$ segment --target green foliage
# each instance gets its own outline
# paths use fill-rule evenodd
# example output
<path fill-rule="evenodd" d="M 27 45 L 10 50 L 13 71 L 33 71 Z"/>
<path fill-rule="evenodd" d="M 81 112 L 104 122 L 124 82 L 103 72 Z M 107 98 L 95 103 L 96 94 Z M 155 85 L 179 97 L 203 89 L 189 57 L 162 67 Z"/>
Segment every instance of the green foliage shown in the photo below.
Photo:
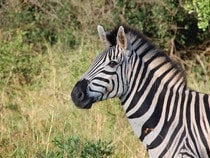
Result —
<path fill-rule="evenodd" d="M 39 58 L 39 54 L 38 54 L 32 50 L 31 49 L 29 45 L 24 44 L 23 39 L 25 32 L 17 30 L 16 31 L 4 32 L 0 43 L 0 72 L 1 70 L 0 79 L 0 87 L 2 88 L 9 85 L 19 84 L 22 85 L 26 84 L 30 85 L 36 82 L 35 78 L 39 75 L 44 68 L 42 64 L 42 60 Z"/>
<path fill-rule="evenodd" d="M 180 3 L 177 1 L 166 0 L 162 1 L 161 0 L 155 1 L 140 1 L 142 2 L 136 1 L 137 2 L 124 0 L 117 3 L 118 8 L 115 12 L 115 18 L 118 19 L 120 14 L 122 21 L 142 30 L 143 33 L 156 42 L 156 44 L 166 49 L 172 45 L 175 45 L 178 49 L 182 49 L 189 46 L 201 43 L 208 38 L 206 34 L 208 34 L 207 32 L 202 34 L 198 31 L 196 18 L 193 15 L 189 16 Z"/>
<path fill-rule="evenodd" d="M 56 149 L 52 151 L 50 151 L 46 154 L 42 153 L 44 154 L 39 155 L 39 156 L 47 158 L 48 157 L 57 157 L 55 158 L 71 157 L 90 158 L 104 158 L 112 155 L 113 151 L 113 147 L 110 142 L 103 141 L 99 139 L 100 140 L 94 141 L 82 141 L 79 137 L 75 136 L 71 136 L 67 138 L 55 138 L 53 141 L 53 142 L 56 147 Z"/>
<path fill-rule="evenodd" d="M 74 47 L 76 43 L 75 37 L 73 33 L 79 26 L 76 18 L 77 10 L 73 8 L 72 4 L 69 1 L 63 0 L 58 1 L 60 2 L 48 0 L 43 2 L 35 1 L 28 1 L 23 3 L 21 0 L 16 1 L 16 8 L 14 8 L 14 2 L 2 2 L 5 8 L 1 14 L 2 19 L 3 23 L 3 27 L 5 30 L 18 29 L 22 30 L 24 33 L 23 38 L 24 42 L 32 46 L 40 51 L 43 51 L 45 47 L 43 44 L 45 41 L 53 45 L 59 41 L 69 46 L 70 47 Z"/>
<path fill-rule="evenodd" d="M 35 2 L 29 1 L 23 2 L 20 0 L 16 1 L 0 1 L 0 5 L 1 11 L 0 16 L 1 20 L 0 27 L 0 72 L 1 70 L 0 79 L 0 90 L 7 88 L 10 93 L 14 90 L 10 89 L 15 85 L 19 85 L 21 86 L 28 85 L 32 86 L 35 84 L 39 84 L 40 78 L 46 77 L 45 73 L 46 74 L 48 70 L 43 63 L 48 63 L 47 50 L 47 44 L 52 46 L 56 44 L 62 43 L 63 47 L 68 49 L 76 46 L 77 42 L 74 34 L 76 30 L 79 26 L 76 18 L 77 10 L 75 10 L 70 2 L 65 0 L 62 0 L 58 2 L 54 1 L 43 1 L 45 2 L 33 1 Z"/>
<path fill-rule="evenodd" d="M 189 14 L 195 13 L 197 17 L 198 21 L 198 27 L 204 31 L 209 27 L 210 17 L 210 1 L 208 0 L 201 0 L 203 1 L 197 0 L 194 0 L 190 1 L 184 1 L 184 6 L 185 10 L 187 10 Z"/>
<path fill-rule="evenodd" d="M 50 0 L 42 1 L 26 1 L 17 0 L 16 2 L 10 1 L 1 1 L 2 9 L 0 16 L 2 22 L 1 25 L 3 29 L 8 31 L 18 29 L 24 32 L 23 38 L 23 42 L 29 45 L 37 51 L 45 51 L 47 47 L 43 44 L 46 42 L 54 45 L 61 42 L 67 49 L 76 47 L 81 41 L 81 37 L 90 36 L 90 34 L 96 34 L 96 26 L 99 24 L 103 24 L 111 29 L 116 25 L 120 23 L 125 23 L 131 25 L 140 30 L 159 45 L 167 49 L 170 42 L 175 43 L 178 48 L 184 48 L 188 46 L 201 43 L 208 38 L 208 32 L 200 32 L 197 26 L 197 17 L 199 22 L 198 26 L 206 29 L 209 21 L 209 1 L 207 0 L 201 2 L 195 1 L 186 4 L 184 10 L 182 3 L 178 1 L 165 0 L 149 1 L 131 1 L 125 0 L 113 2 L 111 1 L 97 1 L 97 0 L 89 2 L 72 0 L 64 0 L 54 1 Z M 188 12 L 189 11 L 195 10 L 198 16 L 194 15 L 195 14 L 189 15 L 186 11 L 186 7 Z"/>

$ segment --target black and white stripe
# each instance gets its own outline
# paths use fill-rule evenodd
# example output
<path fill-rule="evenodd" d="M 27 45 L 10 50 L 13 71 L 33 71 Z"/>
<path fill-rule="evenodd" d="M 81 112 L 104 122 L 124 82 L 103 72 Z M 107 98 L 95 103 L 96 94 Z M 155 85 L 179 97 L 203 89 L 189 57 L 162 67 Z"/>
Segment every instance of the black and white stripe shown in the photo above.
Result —
<path fill-rule="evenodd" d="M 105 32 L 102 26 L 98 26 L 98 30 L 100 39 L 105 46 L 105 50 L 97 57 L 92 66 L 82 77 L 78 82 L 72 92 L 72 99 L 79 108 L 90 108 L 94 102 L 114 97 L 120 98 L 127 117 L 135 133 L 144 144 L 151 158 L 161 157 L 170 158 L 184 157 L 201 158 L 206 158 L 210 157 L 210 96 L 188 89 L 186 85 L 185 76 L 179 65 L 171 60 L 166 54 L 158 50 L 137 31 L 125 26 L 118 27 L 109 33 Z"/>

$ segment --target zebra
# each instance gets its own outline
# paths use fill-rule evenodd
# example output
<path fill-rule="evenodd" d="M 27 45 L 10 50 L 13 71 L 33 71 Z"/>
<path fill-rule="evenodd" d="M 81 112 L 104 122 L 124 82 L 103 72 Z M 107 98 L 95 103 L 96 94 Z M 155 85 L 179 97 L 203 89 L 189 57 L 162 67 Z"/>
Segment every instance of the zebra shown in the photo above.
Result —
<path fill-rule="evenodd" d="M 76 106 L 83 109 L 90 109 L 93 103 L 110 98 L 119 98 L 131 126 L 134 132 L 144 145 L 148 153 L 151 158 L 177 158 L 181 157 L 198 158 L 206 158 L 210 157 L 210 95 L 197 92 L 188 88 L 187 85 L 184 70 L 164 52 L 160 50 L 138 31 L 128 26 L 124 25 L 116 27 L 111 32 L 106 32 L 99 24 L 97 28 L 100 40 L 104 47 L 104 51 L 97 56 L 89 70 L 84 74 L 74 87 L 71 93 L 71 98 Z"/>

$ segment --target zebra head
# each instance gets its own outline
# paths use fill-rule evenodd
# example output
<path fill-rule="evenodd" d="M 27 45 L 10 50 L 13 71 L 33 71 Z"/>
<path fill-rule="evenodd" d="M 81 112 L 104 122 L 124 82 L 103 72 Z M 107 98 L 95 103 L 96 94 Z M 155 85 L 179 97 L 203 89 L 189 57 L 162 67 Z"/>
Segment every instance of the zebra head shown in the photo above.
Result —
<path fill-rule="evenodd" d="M 90 68 L 81 78 L 76 84 L 73 89 L 71 93 L 71 97 L 76 106 L 80 108 L 84 108 L 89 109 L 94 102 L 100 101 L 109 98 L 120 97 L 127 92 L 128 86 L 126 77 L 127 69 L 126 63 L 128 62 L 130 52 L 129 45 L 123 26 L 120 26 L 117 30 L 115 40 L 115 42 L 108 40 L 109 33 L 105 32 L 104 28 L 102 26 L 98 26 L 97 28 L 100 39 L 105 48 L 103 52 L 97 57 Z"/>

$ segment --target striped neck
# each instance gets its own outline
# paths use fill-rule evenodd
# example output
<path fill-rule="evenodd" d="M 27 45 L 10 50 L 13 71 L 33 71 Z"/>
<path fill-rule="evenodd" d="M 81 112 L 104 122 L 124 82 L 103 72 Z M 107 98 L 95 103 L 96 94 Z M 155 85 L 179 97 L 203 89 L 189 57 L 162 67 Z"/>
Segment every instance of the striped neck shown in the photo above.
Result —
<path fill-rule="evenodd" d="M 129 88 L 126 94 L 120 97 L 122 104 L 126 104 L 125 103 L 131 94 L 131 99 L 132 97 L 131 93 L 140 91 L 140 90 L 145 88 L 149 84 L 157 87 L 162 86 L 166 84 L 168 89 L 175 86 L 175 90 L 176 88 L 178 83 L 182 84 L 185 88 L 186 86 L 186 80 L 184 72 L 181 67 L 175 62 L 170 59 L 168 55 L 163 52 L 156 49 L 154 45 L 153 45 L 149 42 L 142 36 L 133 32 L 127 32 L 126 35 L 128 39 L 129 42 L 130 40 L 130 49 L 132 49 L 132 55 L 130 58 L 128 62 L 127 69 L 127 78 L 129 86 Z"/>
<path fill-rule="evenodd" d="M 181 94 L 186 88 L 185 76 L 183 75 L 183 71 L 163 52 L 156 50 L 154 46 L 150 45 L 146 40 L 142 39 L 138 39 L 133 38 L 128 40 L 131 41 L 131 47 L 133 50 L 133 54 L 130 58 L 128 62 L 127 68 L 127 76 L 129 88 L 126 94 L 120 98 L 129 121 L 131 124 L 133 129 L 136 134 L 143 142 L 148 149 L 147 140 L 145 143 L 144 137 L 152 131 L 156 129 L 158 123 L 161 122 L 161 115 L 164 108 L 170 107 L 171 102 L 166 102 L 166 99 L 173 98 L 173 94 L 176 93 L 181 96 Z M 162 127 L 165 121 L 172 116 L 167 116 L 169 117 L 162 121 L 162 125 L 159 125 Z M 130 34 L 128 37 L 132 37 Z"/>

